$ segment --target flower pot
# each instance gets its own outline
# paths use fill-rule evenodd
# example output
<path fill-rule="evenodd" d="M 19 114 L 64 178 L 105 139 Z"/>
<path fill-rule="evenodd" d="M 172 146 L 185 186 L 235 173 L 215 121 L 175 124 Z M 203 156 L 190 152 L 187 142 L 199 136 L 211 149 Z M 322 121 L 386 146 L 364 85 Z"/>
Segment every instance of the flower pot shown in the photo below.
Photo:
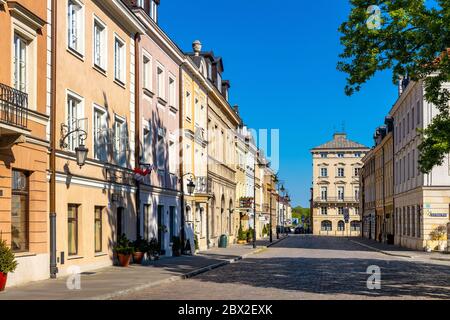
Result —
<path fill-rule="evenodd" d="M 124 254 L 118 254 L 118 258 L 120 266 L 124 267 L 128 267 L 131 261 L 131 254 L 126 255 Z"/>
<path fill-rule="evenodd" d="M 9 275 L 2 272 L 0 272 L 0 292 L 3 291 L 4 291 L 6 285 L 7 279 L 7 275 Z"/>
<path fill-rule="evenodd" d="M 142 252 L 137 252 L 133 253 L 133 260 L 135 264 L 141 264 L 144 256 L 144 253 Z"/>

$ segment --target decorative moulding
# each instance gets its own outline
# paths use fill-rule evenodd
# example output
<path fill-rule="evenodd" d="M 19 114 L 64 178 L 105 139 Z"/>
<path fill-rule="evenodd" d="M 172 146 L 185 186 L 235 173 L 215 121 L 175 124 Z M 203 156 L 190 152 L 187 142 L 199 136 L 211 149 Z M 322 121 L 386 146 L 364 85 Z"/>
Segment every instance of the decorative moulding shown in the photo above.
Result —
<path fill-rule="evenodd" d="M 46 21 L 42 19 L 17 2 L 15 1 L 8 1 L 8 7 L 12 15 L 26 23 L 28 25 L 32 27 L 36 30 L 40 29 L 45 26 L 46 22 Z M 6 1 L 0 0 L 0 4 L 5 4 Z"/>

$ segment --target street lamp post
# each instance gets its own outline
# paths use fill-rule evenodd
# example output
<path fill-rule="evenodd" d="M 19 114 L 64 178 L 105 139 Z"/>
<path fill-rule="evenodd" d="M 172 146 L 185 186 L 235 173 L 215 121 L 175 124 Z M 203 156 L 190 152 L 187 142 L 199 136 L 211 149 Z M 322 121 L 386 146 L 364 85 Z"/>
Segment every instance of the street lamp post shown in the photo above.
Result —
<path fill-rule="evenodd" d="M 188 183 L 187 186 L 187 191 L 189 195 L 192 195 L 195 191 L 196 186 L 192 179 L 195 179 L 195 175 L 191 173 L 187 173 L 181 176 L 181 182 L 181 220 L 180 237 L 180 241 L 183 246 L 182 251 L 185 251 L 186 246 L 185 243 L 184 230 L 185 232 L 185 214 L 184 187 L 184 183 L 183 178 L 188 175 L 192 177 Z M 190 248 L 192 253 L 193 248 Z"/>
<path fill-rule="evenodd" d="M 269 214 L 269 224 L 270 232 L 269 230 L 270 243 L 274 242 L 273 241 L 273 232 L 272 227 L 273 229 L 272 220 L 272 199 L 273 193 L 271 187 L 268 191 L 270 192 L 269 199 L 270 197 Z"/>

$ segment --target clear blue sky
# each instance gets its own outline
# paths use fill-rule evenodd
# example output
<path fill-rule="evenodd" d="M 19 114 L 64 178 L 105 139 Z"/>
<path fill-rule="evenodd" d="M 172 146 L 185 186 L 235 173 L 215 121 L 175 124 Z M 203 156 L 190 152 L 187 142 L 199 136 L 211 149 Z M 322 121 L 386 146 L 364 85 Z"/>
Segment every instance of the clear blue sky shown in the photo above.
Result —
<path fill-rule="evenodd" d="M 309 190 L 311 186 L 311 160 L 310 149 L 331 139 L 335 130 L 340 130 L 344 120 L 346 132 L 351 139 L 371 147 L 373 142 L 372 138 L 375 128 L 383 123 L 384 117 L 396 100 L 397 88 L 392 84 L 391 73 L 380 74 L 364 87 L 362 92 L 350 97 L 344 95 L 345 75 L 335 70 L 341 48 L 339 41 L 338 25 L 347 19 L 350 8 L 347 0 L 317 0 L 313 1 L 295 0 L 278 1 L 272 0 L 213 1 L 207 0 L 187 1 L 177 0 L 161 0 L 159 24 L 173 40 L 185 51 L 191 51 L 191 41 L 198 39 L 203 43 L 203 50 L 212 50 L 224 59 L 225 79 L 231 80 L 230 103 L 239 105 L 241 115 L 247 125 L 252 128 L 280 129 L 281 152 L 279 177 L 285 181 L 294 205 L 309 206 Z"/>

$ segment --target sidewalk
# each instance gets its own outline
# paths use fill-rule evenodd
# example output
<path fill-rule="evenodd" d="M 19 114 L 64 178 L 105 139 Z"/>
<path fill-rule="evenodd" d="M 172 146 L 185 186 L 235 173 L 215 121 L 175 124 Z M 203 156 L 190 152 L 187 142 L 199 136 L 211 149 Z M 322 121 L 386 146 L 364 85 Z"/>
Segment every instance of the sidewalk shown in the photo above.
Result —
<path fill-rule="evenodd" d="M 55 280 L 46 280 L 32 283 L 19 287 L 7 288 L 5 292 L 0 293 L 0 300 L 105 300 L 150 287 L 195 276 L 199 274 L 245 258 L 266 248 L 270 245 L 268 240 L 258 240 L 256 250 L 251 245 L 233 245 L 225 249 L 213 248 L 205 252 L 201 252 L 195 256 L 185 256 L 158 260 L 148 266 L 132 265 L 128 268 L 110 267 L 81 274 L 81 290 L 69 290 L 66 285 L 67 277 L 63 277 Z M 285 238 L 275 239 L 272 245 Z"/>
<path fill-rule="evenodd" d="M 349 239 L 353 242 L 370 249 L 387 255 L 407 258 L 425 260 L 450 261 L 450 254 L 435 252 L 428 253 L 423 251 L 419 251 L 401 247 L 394 245 L 390 245 L 383 243 L 375 242 L 377 241 L 361 238 L 356 239 Z"/>

